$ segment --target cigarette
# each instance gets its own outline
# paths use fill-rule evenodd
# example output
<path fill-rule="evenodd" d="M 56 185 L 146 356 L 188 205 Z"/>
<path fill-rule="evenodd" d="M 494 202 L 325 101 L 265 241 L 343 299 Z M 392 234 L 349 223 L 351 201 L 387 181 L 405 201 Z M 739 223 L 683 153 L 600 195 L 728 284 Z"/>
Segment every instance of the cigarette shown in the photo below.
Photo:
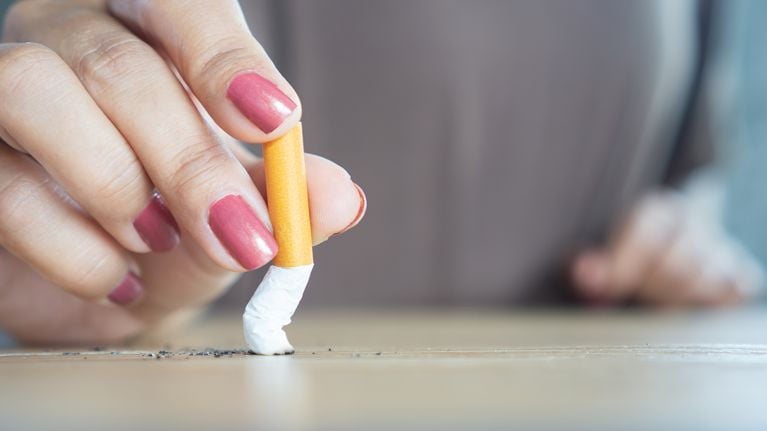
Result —
<path fill-rule="evenodd" d="M 264 278 L 247 305 L 243 317 L 244 335 L 249 348 L 255 353 L 264 355 L 291 354 L 295 350 L 288 340 L 283 327 L 289 324 L 306 288 L 313 266 L 312 241 L 303 147 L 302 128 L 300 122 L 284 136 L 265 144 L 263 148 L 269 214 L 278 248 L 278 252 Z"/>

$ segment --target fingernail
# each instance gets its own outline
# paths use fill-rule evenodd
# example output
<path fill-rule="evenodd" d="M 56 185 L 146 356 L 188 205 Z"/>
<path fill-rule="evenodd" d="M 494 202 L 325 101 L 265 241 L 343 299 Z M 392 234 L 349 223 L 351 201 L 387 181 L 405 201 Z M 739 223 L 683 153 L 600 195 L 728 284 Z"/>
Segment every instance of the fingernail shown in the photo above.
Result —
<path fill-rule="evenodd" d="M 159 252 L 171 251 L 179 242 L 179 236 L 178 225 L 170 212 L 164 204 L 161 197 L 157 194 L 155 194 L 148 205 L 139 215 L 136 219 L 133 224 L 138 233 L 152 251 Z"/>
<path fill-rule="evenodd" d="M 227 96 L 242 113 L 253 123 L 265 133 L 270 133 L 282 124 L 285 119 L 297 108 L 297 104 L 284 93 L 272 82 L 256 73 L 250 72 L 237 75 L 228 86 Z"/>
<path fill-rule="evenodd" d="M 134 303 L 143 295 L 144 289 L 136 275 L 129 271 L 128 273 L 121 283 L 108 295 L 109 300 L 116 304 L 124 306 L 129 305 Z"/>
<path fill-rule="evenodd" d="M 360 199 L 360 205 L 357 214 L 350 224 L 336 234 L 341 234 L 351 229 L 357 225 L 361 221 L 365 214 L 367 206 L 367 201 L 366 196 L 363 190 L 355 182 L 353 184 L 357 191 Z"/>
<path fill-rule="evenodd" d="M 263 266 L 275 256 L 277 251 L 277 244 L 272 234 L 258 217 L 252 208 L 239 195 L 229 195 L 214 203 L 210 208 L 209 217 L 209 226 L 222 244 L 235 259 L 245 268 L 249 270 Z"/>

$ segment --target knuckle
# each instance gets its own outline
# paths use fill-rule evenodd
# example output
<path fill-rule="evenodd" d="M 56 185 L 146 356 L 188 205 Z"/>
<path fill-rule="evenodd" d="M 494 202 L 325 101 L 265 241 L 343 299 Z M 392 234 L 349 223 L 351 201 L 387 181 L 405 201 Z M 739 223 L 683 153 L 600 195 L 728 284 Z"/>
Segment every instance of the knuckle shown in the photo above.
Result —
<path fill-rule="evenodd" d="M 114 269 L 118 264 L 112 255 L 84 242 L 79 248 L 81 252 L 74 251 L 73 264 L 68 265 L 69 271 L 58 281 L 62 287 L 86 299 L 97 299 L 103 297 L 111 290 L 114 277 Z"/>
<path fill-rule="evenodd" d="M 21 60 L 27 60 L 40 61 L 56 55 L 52 50 L 41 44 L 33 42 L 26 42 L 20 43 L 7 44 L 0 53 L 0 59 L 7 65 L 16 63 L 29 64 Z"/>
<path fill-rule="evenodd" d="M 23 172 L 19 172 L 8 179 L 0 188 L 0 218 L 2 225 L 3 236 L 7 238 L 16 236 L 25 229 L 37 222 L 34 218 L 45 216 L 35 208 L 30 208 L 39 198 L 49 186 L 49 180 L 40 179 L 27 175 Z"/>
<path fill-rule="evenodd" d="M 165 184 L 168 184 L 172 191 L 182 196 L 197 193 L 199 193 L 200 187 L 214 180 L 218 177 L 217 173 L 221 172 L 219 167 L 230 165 L 232 160 L 228 154 L 217 146 L 204 143 L 189 148 L 184 154 L 183 158 L 179 161 L 176 167 L 165 179 Z"/>
<path fill-rule="evenodd" d="M 49 199 L 55 199 L 53 180 L 43 175 L 37 175 L 27 170 L 21 169 L 8 177 L 0 187 L 0 244 L 6 246 L 21 245 L 35 238 L 39 239 L 39 226 L 51 224 Z M 47 274 L 54 283 L 71 292 L 89 298 L 97 298 L 103 296 L 113 283 L 115 270 L 122 264 L 121 256 L 107 248 L 101 242 L 84 240 L 73 243 L 67 248 L 68 252 L 57 260 L 58 264 Z"/>
<path fill-rule="evenodd" d="M 140 201 L 145 204 L 142 199 L 150 194 L 151 186 L 142 168 L 136 160 L 127 160 L 123 157 L 107 158 L 111 162 L 104 165 L 100 172 L 96 174 L 97 181 L 93 183 L 91 192 L 94 200 L 100 203 L 99 207 L 105 208 L 100 218 L 120 220 L 127 215 L 115 210 L 121 208 L 120 203 Z"/>
<path fill-rule="evenodd" d="M 141 188 L 142 177 L 131 169 L 125 169 L 107 178 L 96 187 L 96 194 L 101 201 L 120 201 L 125 200 L 126 195 L 130 196 L 137 190 Z"/>
<path fill-rule="evenodd" d="M 17 44 L 11 44 L 4 46 L 0 50 L 0 87 L 4 93 L 11 92 L 19 88 L 24 83 L 31 83 L 35 81 L 35 77 L 43 75 L 49 75 L 51 69 L 55 69 L 61 67 L 61 59 L 52 51 L 48 48 L 40 44 L 34 43 L 21 43 Z"/>
<path fill-rule="evenodd" d="M 147 67 L 147 57 L 148 48 L 143 42 L 127 33 L 117 32 L 102 37 L 87 48 L 74 60 L 74 72 L 93 90 L 102 90 L 108 88 L 128 76 Z"/>
<path fill-rule="evenodd" d="M 4 46 L 0 45 L 0 99 L 8 102 L 0 104 L 0 112 L 7 112 L 18 108 L 17 102 L 27 102 L 31 99 L 19 100 L 19 98 L 38 96 L 51 88 L 63 88 L 62 84 L 66 75 L 59 72 L 65 67 L 62 60 L 54 53 L 45 46 L 34 43 L 24 43 Z"/>

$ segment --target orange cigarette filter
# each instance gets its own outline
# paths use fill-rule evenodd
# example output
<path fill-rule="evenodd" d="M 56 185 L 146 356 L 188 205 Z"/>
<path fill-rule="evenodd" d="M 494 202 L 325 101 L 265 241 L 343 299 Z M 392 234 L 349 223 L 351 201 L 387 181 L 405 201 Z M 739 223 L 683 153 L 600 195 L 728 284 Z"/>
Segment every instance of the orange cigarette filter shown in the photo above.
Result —
<path fill-rule="evenodd" d="M 274 266 L 291 267 L 313 264 L 311 227 L 303 145 L 302 125 L 299 123 L 282 137 L 263 145 L 268 208 L 278 248 L 278 252 L 273 261 Z"/>

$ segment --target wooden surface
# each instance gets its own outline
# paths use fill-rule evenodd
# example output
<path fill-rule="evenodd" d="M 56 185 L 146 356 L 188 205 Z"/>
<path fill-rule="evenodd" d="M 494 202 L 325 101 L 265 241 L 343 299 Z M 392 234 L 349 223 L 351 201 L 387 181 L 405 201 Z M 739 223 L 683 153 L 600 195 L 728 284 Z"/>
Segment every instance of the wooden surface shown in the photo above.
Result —
<path fill-rule="evenodd" d="M 288 357 L 260 357 L 237 353 L 206 357 L 203 348 L 242 348 L 239 316 L 221 316 L 201 321 L 183 334 L 159 334 L 125 350 L 87 349 L 80 351 L 0 350 L 0 429 L 169 429 L 507 429 L 512 426 L 527 429 L 767 429 L 767 309 L 721 313 L 672 313 L 482 312 L 478 311 L 382 313 L 374 312 L 301 313 L 288 331 L 299 352 Z"/>

